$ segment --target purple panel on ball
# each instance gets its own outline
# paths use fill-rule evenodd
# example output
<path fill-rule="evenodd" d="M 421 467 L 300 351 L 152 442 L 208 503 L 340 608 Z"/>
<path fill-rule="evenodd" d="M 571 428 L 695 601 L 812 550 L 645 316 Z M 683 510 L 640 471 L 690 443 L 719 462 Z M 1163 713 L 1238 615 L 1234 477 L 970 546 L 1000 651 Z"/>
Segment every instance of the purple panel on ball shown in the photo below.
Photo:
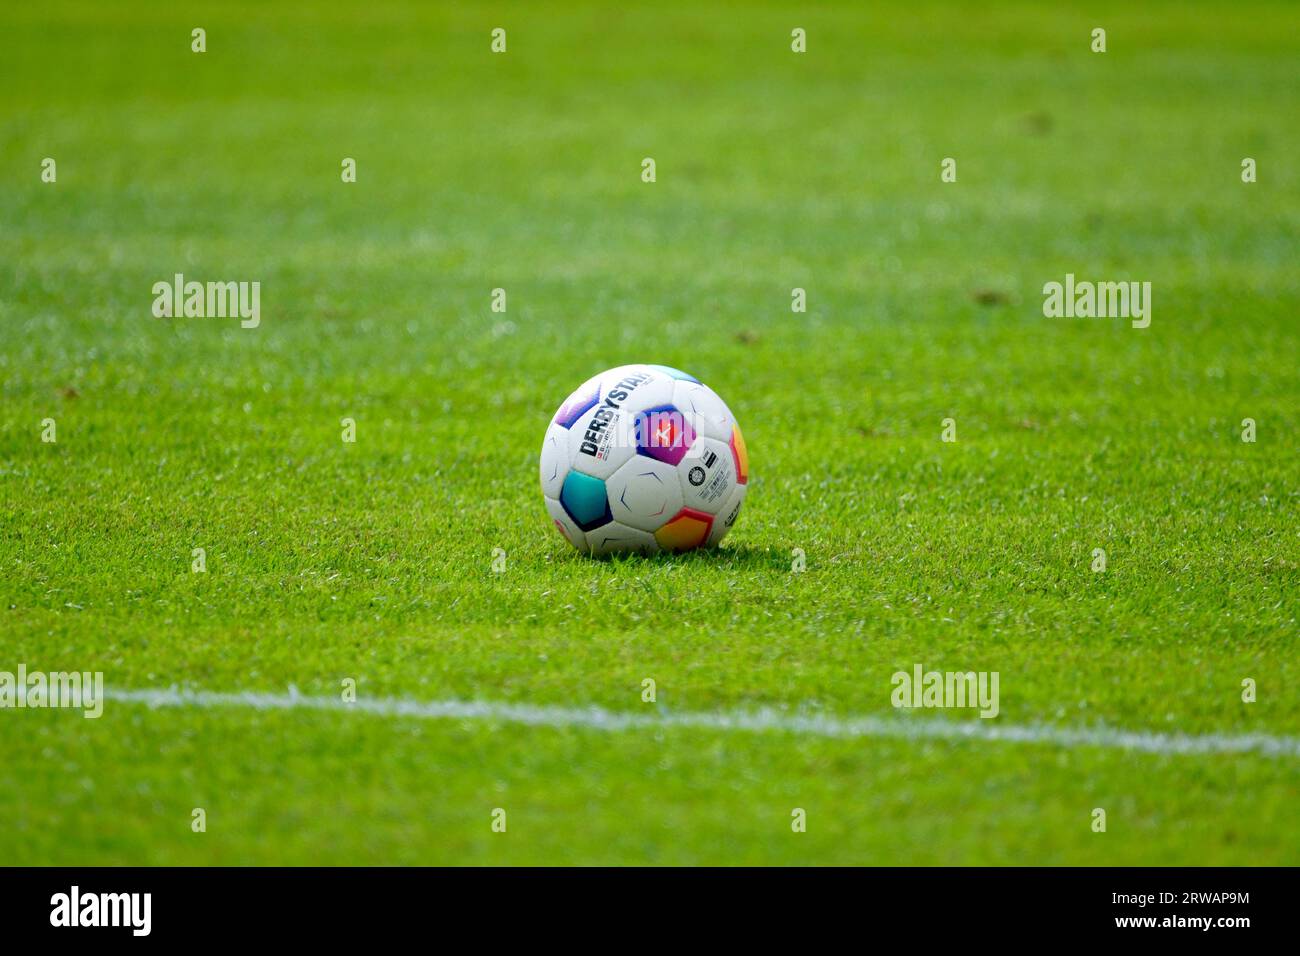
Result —
<path fill-rule="evenodd" d="M 678 409 L 669 404 L 646 410 L 640 415 L 636 424 L 638 454 L 675 466 L 679 464 L 695 440 L 696 434 L 691 424 Z"/>
<path fill-rule="evenodd" d="M 559 424 L 569 430 L 579 418 L 596 404 L 599 399 L 599 381 L 597 380 L 575 391 L 560 408 L 555 415 L 554 422 Z"/>

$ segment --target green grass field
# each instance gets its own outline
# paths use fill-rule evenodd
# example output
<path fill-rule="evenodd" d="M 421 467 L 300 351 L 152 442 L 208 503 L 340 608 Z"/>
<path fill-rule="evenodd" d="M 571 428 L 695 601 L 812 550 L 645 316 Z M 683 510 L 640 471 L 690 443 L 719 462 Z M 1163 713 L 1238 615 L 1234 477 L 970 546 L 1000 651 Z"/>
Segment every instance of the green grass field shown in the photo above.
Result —
<path fill-rule="evenodd" d="M 369 4 L 43 4 L 0 8 L 0 670 L 101 670 L 109 687 L 336 696 L 351 677 L 361 699 L 460 700 L 664 715 L 780 712 L 983 724 L 970 739 L 859 737 L 670 726 L 626 730 L 232 706 L 155 708 L 111 699 L 98 721 L 67 710 L 0 710 L 0 861 L 31 864 L 1294 864 L 1300 861 L 1300 757 L 1173 753 L 985 739 L 987 725 L 1287 738 L 1300 736 L 1300 196 L 1296 11 L 1289 3 L 1003 4 L 979 14 L 963 3 L 411 5 Z M 538 447 L 551 414 L 572 388 L 599 369 L 650 361 L 688 369 L 725 397 L 745 430 L 754 477 L 740 520 L 718 552 L 609 561 L 581 558 L 553 530 L 537 487 Z M 1000 715 L 894 710 L 890 674 L 925 668 L 1000 672 Z M 220 318 L 153 318 L 151 285 L 181 272 L 194 279 L 261 281 L 261 326 Z M 1043 317 L 1041 287 L 1064 277 L 1152 282 L 1152 323 Z M 509 31 L 505 55 L 489 50 L 493 27 Z M 807 29 L 808 53 L 790 51 L 792 28 Z M 791 313 L 793 287 L 807 289 L 808 312 Z M 942 158 L 957 159 L 958 181 L 940 182 Z M 190 52 L 192 28 L 207 29 L 207 52 Z M 506 315 L 489 310 L 496 287 L 509 291 Z M 357 159 L 357 183 L 341 182 L 342 158 Z M 1096 26 L 1108 30 L 1106 54 L 1088 48 Z M 1242 183 L 1242 158 L 1257 160 L 1258 182 Z M 657 160 L 657 182 L 641 182 L 642 158 Z"/>

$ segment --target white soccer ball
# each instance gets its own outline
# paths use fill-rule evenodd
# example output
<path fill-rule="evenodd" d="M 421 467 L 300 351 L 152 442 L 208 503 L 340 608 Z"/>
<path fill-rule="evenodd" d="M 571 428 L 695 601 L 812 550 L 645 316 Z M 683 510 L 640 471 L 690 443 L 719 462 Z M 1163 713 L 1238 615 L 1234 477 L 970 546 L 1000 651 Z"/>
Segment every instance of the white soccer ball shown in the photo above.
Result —
<path fill-rule="evenodd" d="M 568 541 L 581 551 L 595 555 L 631 552 L 681 551 L 718 544 L 735 522 L 747 489 L 749 470 L 744 439 L 729 408 L 713 391 L 685 372 L 659 365 L 626 365 L 595 375 L 572 393 L 555 414 L 543 441 L 540 463 L 541 485 L 548 513 Z"/>

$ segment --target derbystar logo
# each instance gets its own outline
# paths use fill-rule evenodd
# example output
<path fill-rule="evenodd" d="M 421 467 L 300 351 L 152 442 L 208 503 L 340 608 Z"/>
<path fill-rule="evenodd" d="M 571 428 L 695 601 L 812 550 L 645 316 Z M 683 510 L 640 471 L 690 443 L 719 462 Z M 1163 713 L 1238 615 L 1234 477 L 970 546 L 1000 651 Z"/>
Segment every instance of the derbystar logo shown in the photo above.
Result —
<path fill-rule="evenodd" d="M 592 457 L 604 457 L 602 452 L 608 445 L 607 433 L 617 419 L 619 410 L 637 387 L 653 379 L 652 375 L 644 373 L 636 373 L 627 376 L 615 384 L 594 414 L 585 434 L 580 449 L 582 453 Z"/>

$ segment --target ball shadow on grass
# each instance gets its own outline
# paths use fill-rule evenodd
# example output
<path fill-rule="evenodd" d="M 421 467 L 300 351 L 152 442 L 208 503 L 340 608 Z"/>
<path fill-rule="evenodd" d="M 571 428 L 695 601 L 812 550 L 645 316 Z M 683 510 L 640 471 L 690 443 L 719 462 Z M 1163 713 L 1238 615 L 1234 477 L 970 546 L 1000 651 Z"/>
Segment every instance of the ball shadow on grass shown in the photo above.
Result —
<path fill-rule="evenodd" d="M 768 570 L 789 571 L 789 557 L 783 553 L 763 548 L 756 548 L 743 543 L 725 544 L 712 548 L 700 548 L 679 552 L 664 551 L 651 555 L 644 555 L 636 553 L 592 556 L 574 552 L 574 557 L 581 560 L 600 562 L 607 565 L 652 566 L 669 564 L 692 567 L 710 566 L 725 570 L 751 571 Z"/>

